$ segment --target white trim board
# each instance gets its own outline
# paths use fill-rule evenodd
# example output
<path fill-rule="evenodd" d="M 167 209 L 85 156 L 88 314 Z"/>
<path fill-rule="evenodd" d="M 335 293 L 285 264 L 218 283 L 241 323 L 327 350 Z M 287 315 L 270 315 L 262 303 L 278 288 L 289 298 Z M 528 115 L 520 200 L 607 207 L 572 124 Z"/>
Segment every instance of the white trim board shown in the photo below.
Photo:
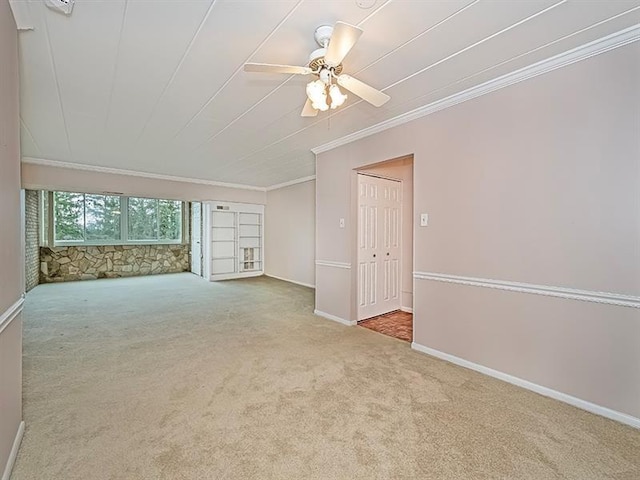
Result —
<path fill-rule="evenodd" d="M 291 186 L 302 183 L 304 183 L 315 180 L 317 176 L 313 175 L 311 176 L 303 177 L 286 182 L 266 187 L 267 192 Z"/>
<path fill-rule="evenodd" d="M 316 260 L 315 265 L 320 266 L 332 267 L 335 268 L 348 269 L 352 268 L 350 263 L 339 262 L 320 260 Z"/>
<path fill-rule="evenodd" d="M 497 280 L 444 274 L 428 272 L 414 272 L 413 279 L 418 279 L 473 286 L 540 295 L 611 305 L 635 308 L 640 308 L 640 297 L 636 296 L 604 292 L 582 290 L 570 288 Z"/>
<path fill-rule="evenodd" d="M 571 405 L 581 409 L 619 422 L 636 428 L 640 429 L 640 419 L 627 414 L 610 409 L 578 398 L 525 380 L 472 362 L 450 354 L 445 353 L 417 343 L 412 341 L 411 348 L 417 351 L 449 362 L 462 367 L 470 369 L 542 395 Z"/>
<path fill-rule="evenodd" d="M 261 271 L 253 271 L 249 272 L 242 272 L 226 274 L 213 274 L 209 276 L 209 281 L 214 282 L 218 281 L 233 280 L 263 276 L 265 274 Z"/>
<path fill-rule="evenodd" d="M 11 324 L 11 323 L 21 312 L 23 308 L 24 302 L 24 295 L 11 306 L 0 316 L 0 333 Z"/>
<path fill-rule="evenodd" d="M 264 275 L 268 277 L 294 284 L 310 288 L 315 289 L 315 285 L 310 284 L 293 280 L 282 277 L 281 277 L 274 275 L 265 273 Z"/>
<path fill-rule="evenodd" d="M 266 187 L 262 187 L 250 185 L 230 183 L 186 177 L 158 174 L 140 171 L 98 166 L 67 162 L 42 158 L 30 157 L 22 157 L 22 163 L 48 167 L 63 168 L 100 173 L 130 176 L 160 180 L 179 182 L 221 187 L 265 192 L 310 181 L 315 180 L 315 175 L 300 178 Z"/>
<path fill-rule="evenodd" d="M 413 308 L 409 307 L 404 307 L 404 306 L 399 309 L 403 312 L 408 313 L 414 314 L 413 313 Z"/>
<path fill-rule="evenodd" d="M 640 24 L 617 32 L 541 61 L 488 81 L 405 113 L 311 149 L 313 153 L 317 155 L 358 140 L 412 121 L 486 94 L 552 71 L 591 57 L 631 43 L 640 40 Z"/>
<path fill-rule="evenodd" d="M 355 321 L 346 320 L 336 316 L 315 309 L 313 314 L 333 321 L 334 321 L 347 326 L 353 326 L 357 324 L 357 322 Z"/>
<path fill-rule="evenodd" d="M 25 422 L 21 421 L 13 443 L 11 451 L 6 465 L 2 476 L 2 480 L 9 480 L 15 463 L 22 440 L 24 434 L 25 426 Z"/>
<path fill-rule="evenodd" d="M 122 175 L 186 183 L 190 183 L 220 187 L 258 191 L 266 191 L 266 187 L 259 187 L 248 185 L 220 182 L 216 181 L 152 173 L 108 167 L 97 166 L 31 157 L 22 157 L 22 163 L 51 167 L 61 168 L 109 174 Z"/>

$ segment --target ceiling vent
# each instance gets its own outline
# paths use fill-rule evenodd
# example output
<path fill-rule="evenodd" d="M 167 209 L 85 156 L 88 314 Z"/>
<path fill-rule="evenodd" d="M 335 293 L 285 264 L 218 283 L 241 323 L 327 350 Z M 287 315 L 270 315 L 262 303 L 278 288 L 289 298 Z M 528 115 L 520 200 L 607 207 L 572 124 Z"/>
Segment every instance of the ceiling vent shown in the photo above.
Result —
<path fill-rule="evenodd" d="M 70 15 L 74 6 L 75 0 L 44 0 L 45 5 L 53 10 L 61 12 L 67 15 Z"/>

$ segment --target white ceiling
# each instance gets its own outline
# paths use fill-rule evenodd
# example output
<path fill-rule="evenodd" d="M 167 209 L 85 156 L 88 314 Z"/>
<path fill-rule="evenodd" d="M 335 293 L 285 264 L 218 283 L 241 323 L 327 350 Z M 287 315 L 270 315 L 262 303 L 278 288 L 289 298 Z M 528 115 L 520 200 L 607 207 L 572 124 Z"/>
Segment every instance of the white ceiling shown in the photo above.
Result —
<path fill-rule="evenodd" d="M 45 7 L 41 0 L 28 0 L 35 30 L 20 32 L 22 156 L 144 172 L 266 187 L 315 174 L 315 161 L 310 149 L 640 22 L 640 0 L 499 0 L 404 0 L 378 1 L 369 9 L 360 8 L 355 0 L 103 0 L 78 0 L 69 18 Z M 304 86 L 309 77 L 243 73 L 242 66 L 245 61 L 303 65 L 316 45 L 312 35 L 317 26 L 339 20 L 360 26 L 365 32 L 344 63 L 346 72 L 388 93 L 393 98 L 379 110 L 350 95 L 345 107 L 310 119 L 299 117 L 305 99 Z"/>

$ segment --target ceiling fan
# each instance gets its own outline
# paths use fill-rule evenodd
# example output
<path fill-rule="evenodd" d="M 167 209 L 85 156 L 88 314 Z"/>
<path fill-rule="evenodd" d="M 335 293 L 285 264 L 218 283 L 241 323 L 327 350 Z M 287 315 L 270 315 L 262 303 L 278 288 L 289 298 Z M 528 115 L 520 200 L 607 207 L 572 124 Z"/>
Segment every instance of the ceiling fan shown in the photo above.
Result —
<path fill-rule="evenodd" d="M 364 31 L 355 26 L 342 22 L 337 22 L 334 27 L 325 25 L 317 28 L 314 35 L 316 41 L 320 47 L 310 54 L 308 66 L 296 66 L 259 63 L 246 63 L 243 69 L 247 72 L 313 75 L 319 78 L 307 84 L 306 91 L 308 97 L 301 114 L 304 118 L 316 116 L 318 112 L 339 107 L 346 101 L 347 96 L 340 91 L 338 85 L 353 93 L 376 107 L 380 107 L 390 99 L 388 95 L 353 77 L 342 73 L 343 67 L 342 62 Z"/>

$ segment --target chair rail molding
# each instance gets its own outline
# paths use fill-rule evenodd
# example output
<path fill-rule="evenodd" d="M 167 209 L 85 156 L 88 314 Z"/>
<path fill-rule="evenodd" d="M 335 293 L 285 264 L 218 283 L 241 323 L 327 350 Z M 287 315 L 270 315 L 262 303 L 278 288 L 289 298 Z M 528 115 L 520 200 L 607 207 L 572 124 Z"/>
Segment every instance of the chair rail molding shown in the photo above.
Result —
<path fill-rule="evenodd" d="M 348 263 L 331 261 L 321 260 L 316 260 L 315 264 L 318 266 L 333 267 L 333 268 L 350 269 L 352 264 Z"/>
<path fill-rule="evenodd" d="M 4 312 L 0 316 L 0 334 L 7 327 L 8 327 L 13 320 L 22 312 L 24 303 L 24 293 L 19 299 Z"/>
<path fill-rule="evenodd" d="M 428 272 L 413 272 L 414 279 L 433 281 L 502 290 L 539 295 L 556 297 L 575 300 L 633 308 L 640 308 L 640 296 L 629 295 L 605 292 L 583 290 L 564 287 L 560 287 L 517 282 L 470 277 Z"/>

